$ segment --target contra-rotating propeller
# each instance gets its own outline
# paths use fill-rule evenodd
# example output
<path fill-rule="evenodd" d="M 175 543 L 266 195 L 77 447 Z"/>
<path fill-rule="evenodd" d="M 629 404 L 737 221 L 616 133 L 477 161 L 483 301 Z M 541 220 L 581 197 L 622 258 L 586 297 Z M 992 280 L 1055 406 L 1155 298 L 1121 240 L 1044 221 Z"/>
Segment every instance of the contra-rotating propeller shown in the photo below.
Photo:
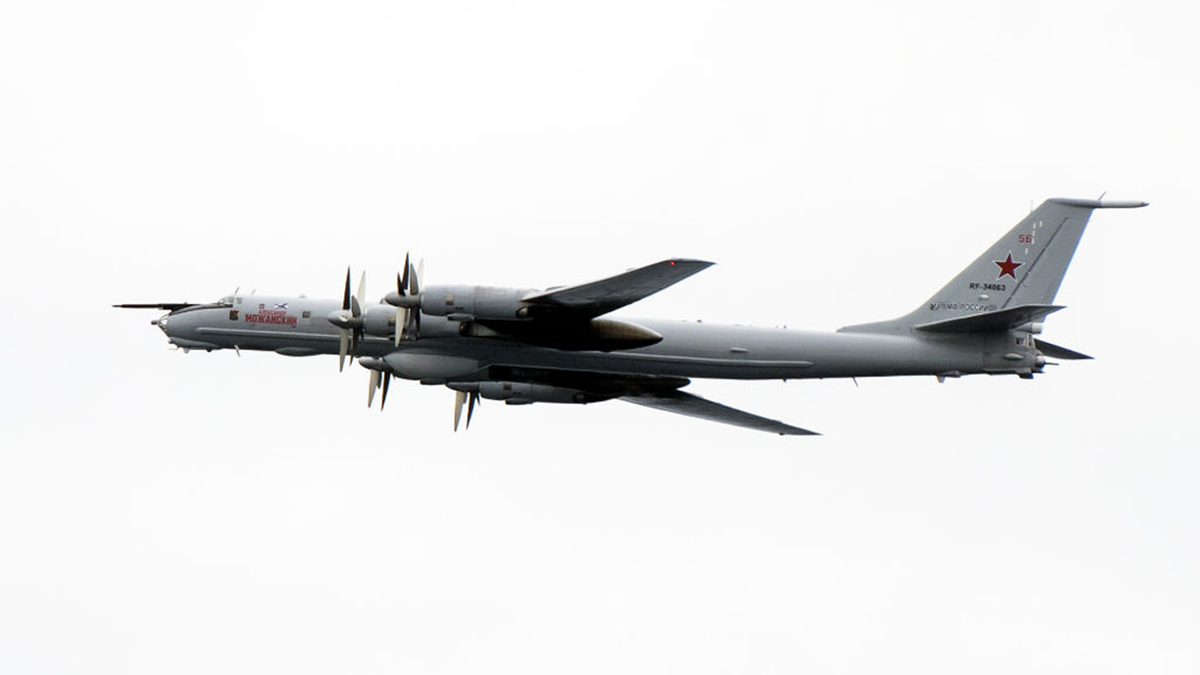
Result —
<path fill-rule="evenodd" d="M 392 322 L 394 346 L 398 347 L 405 332 L 419 334 L 420 326 L 421 280 L 424 270 L 424 261 L 420 260 L 416 265 L 412 264 L 410 255 L 406 253 L 403 272 L 397 274 L 396 290 L 388 293 L 382 301 L 397 308 Z M 365 319 L 358 299 L 365 296 L 365 272 L 360 281 L 357 295 L 350 295 L 350 272 L 348 268 L 342 309 L 331 313 L 327 319 L 340 328 L 339 371 L 342 370 L 347 353 L 353 354 L 357 341 L 364 333 Z M 358 357 L 359 364 L 370 371 L 368 385 L 368 407 L 372 406 L 376 391 L 382 389 L 380 411 L 385 407 L 391 379 L 393 375 L 391 367 L 382 359 L 370 356 Z M 468 427 L 478 395 L 473 393 L 468 410 Z M 461 412 L 460 404 L 456 410 L 456 430 Z"/>
<path fill-rule="evenodd" d="M 406 330 L 419 333 L 420 323 L 420 279 L 423 274 L 424 263 L 422 259 L 415 267 L 411 262 L 411 255 L 406 253 L 403 272 L 397 274 L 397 291 L 389 292 L 382 301 L 396 307 L 393 323 L 393 334 L 394 346 L 398 347 Z M 384 409 L 392 375 L 391 368 L 381 359 L 367 357 L 359 359 L 360 364 L 370 371 L 368 386 L 368 407 L 372 407 L 375 392 L 382 389 L 380 411 Z M 360 284 L 360 297 L 363 293 L 363 284 Z"/>
<path fill-rule="evenodd" d="M 357 296 L 351 294 L 351 271 L 347 268 L 342 305 L 341 309 L 330 313 L 327 317 L 328 321 L 339 328 L 339 373 L 343 370 L 346 356 L 353 353 L 358 340 L 362 337 L 364 322 L 362 309 L 359 299 L 365 296 L 365 271 L 360 278 Z"/>
<path fill-rule="evenodd" d="M 393 323 L 394 345 L 398 347 L 404 332 L 412 323 L 412 330 L 419 333 L 420 323 L 420 278 L 423 274 L 424 263 L 422 259 L 414 268 L 407 253 L 403 274 L 397 274 L 397 290 L 386 295 L 383 301 L 398 308 Z M 362 306 L 365 295 L 365 272 L 361 275 L 356 294 L 351 295 L 351 270 L 347 268 L 341 309 L 330 313 L 326 319 L 339 328 L 339 372 L 343 371 L 346 356 L 355 354 L 357 343 L 363 336 L 365 323 Z M 414 307 L 419 311 L 413 312 Z"/>
<path fill-rule="evenodd" d="M 470 424 L 476 404 L 480 402 L 480 394 L 476 391 L 468 391 L 455 390 L 455 397 L 454 424 L 454 431 L 458 430 L 460 420 L 464 403 L 467 403 L 467 413 L 465 429 L 469 429 Z"/>
<path fill-rule="evenodd" d="M 371 368 L 368 389 L 368 408 L 372 407 L 375 391 L 382 387 L 380 412 L 384 409 L 392 375 L 390 371 L 381 371 Z"/>
<path fill-rule="evenodd" d="M 398 347 L 404 330 L 409 328 L 411 321 L 411 330 L 419 334 L 420 326 L 420 314 L 421 294 L 420 280 L 423 276 L 424 268 L 424 263 L 423 259 L 414 267 L 411 262 L 410 255 L 406 253 L 403 273 L 397 273 L 397 290 L 389 293 L 383 298 L 384 302 L 397 308 L 395 318 L 394 345 Z"/>

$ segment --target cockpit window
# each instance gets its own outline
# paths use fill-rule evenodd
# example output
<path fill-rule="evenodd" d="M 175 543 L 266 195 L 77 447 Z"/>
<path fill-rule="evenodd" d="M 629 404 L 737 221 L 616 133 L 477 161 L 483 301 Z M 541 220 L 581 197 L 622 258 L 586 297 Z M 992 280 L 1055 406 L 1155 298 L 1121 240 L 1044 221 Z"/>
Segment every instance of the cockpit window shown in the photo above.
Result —
<path fill-rule="evenodd" d="M 217 302 L 218 306 L 223 307 L 232 307 L 234 298 L 231 296 L 225 296 Z"/>

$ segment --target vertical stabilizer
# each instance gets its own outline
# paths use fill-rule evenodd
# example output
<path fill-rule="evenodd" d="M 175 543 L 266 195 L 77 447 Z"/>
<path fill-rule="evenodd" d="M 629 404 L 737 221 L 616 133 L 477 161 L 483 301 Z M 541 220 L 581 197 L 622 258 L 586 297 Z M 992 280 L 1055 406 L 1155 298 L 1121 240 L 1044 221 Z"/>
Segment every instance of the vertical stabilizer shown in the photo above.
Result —
<path fill-rule="evenodd" d="M 1044 202 L 917 309 L 895 320 L 847 327 L 840 330 L 848 332 L 907 332 L 915 326 L 987 312 L 995 312 L 1025 305 L 1048 305 L 1052 303 L 1093 210 L 1099 208 L 1132 208 L 1146 206 L 1146 202 L 1103 202 L 1096 200 L 1053 198 Z"/>

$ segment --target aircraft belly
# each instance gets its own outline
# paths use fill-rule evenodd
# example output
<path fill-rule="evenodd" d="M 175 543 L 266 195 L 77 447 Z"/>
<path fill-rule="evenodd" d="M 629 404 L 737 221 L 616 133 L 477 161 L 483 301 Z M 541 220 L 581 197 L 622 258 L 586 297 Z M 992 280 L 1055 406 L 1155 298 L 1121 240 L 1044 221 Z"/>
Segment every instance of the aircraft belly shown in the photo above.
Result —
<path fill-rule="evenodd" d="M 969 339 L 932 339 L 894 335 L 855 335 L 744 327 L 640 322 L 665 335 L 662 342 L 651 347 L 617 352 L 572 352 L 514 344 L 496 343 L 477 358 L 489 365 L 522 366 L 553 369 L 723 379 L 800 379 L 832 377 L 856 377 L 983 372 L 980 345 Z"/>
<path fill-rule="evenodd" d="M 812 364 L 806 361 L 738 361 L 682 355 L 585 352 L 567 352 L 538 349 L 536 353 L 526 352 L 520 354 L 499 355 L 494 364 L 516 366 L 640 375 L 644 374 L 688 378 L 746 379 L 784 379 L 805 377 Z"/>
<path fill-rule="evenodd" d="M 849 335 L 837 333 L 737 326 L 716 326 L 694 323 L 642 322 L 665 336 L 662 343 L 639 351 L 650 354 L 668 353 L 722 360 L 722 366 L 695 373 L 694 377 L 733 377 L 751 379 L 845 377 L 858 377 L 945 373 L 950 371 L 981 372 L 983 365 L 979 345 L 974 340 L 957 338 L 933 339 L 908 335 Z M 812 365 L 797 369 L 796 362 L 805 362 Z M 733 375 L 709 374 L 716 371 L 731 372 Z"/>

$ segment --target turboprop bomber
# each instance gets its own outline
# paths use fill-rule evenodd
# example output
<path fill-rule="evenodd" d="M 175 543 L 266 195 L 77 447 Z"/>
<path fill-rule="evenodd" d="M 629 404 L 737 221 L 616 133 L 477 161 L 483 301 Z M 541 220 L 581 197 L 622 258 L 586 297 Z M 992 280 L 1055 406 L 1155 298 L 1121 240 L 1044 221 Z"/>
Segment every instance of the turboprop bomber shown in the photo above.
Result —
<path fill-rule="evenodd" d="M 467 428 L 481 398 L 513 405 L 537 403 L 586 404 L 618 399 L 663 411 L 784 435 L 815 435 L 812 431 L 710 401 L 685 390 L 694 379 L 774 380 L 925 375 L 943 380 L 972 374 L 1009 375 L 1030 379 L 1052 359 L 1075 360 L 1091 357 L 1041 339 L 1045 317 L 1063 308 L 1052 303 L 1093 209 L 1143 207 L 1145 202 L 1053 198 L 1042 203 L 927 301 L 900 318 L 844 327 L 834 332 L 715 325 L 702 322 L 619 318 L 610 314 L 698 273 L 714 263 L 682 258 L 664 260 L 597 281 L 543 289 L 424 284 L 423 264 L 413 264 L 407 255 L 395 288 L 376 302 L 366 301 L 365 274 L 353 294 L 348 269 L 341 299 L 233 294 L 213 303 L 120 304 L 115 307 L 160 309 L 169 312 L 151 322 L 183 351 L 228 349 L 269 351 L 288 356 L 338 355 L 340 371 L 349 357 L 369 371 L 367 404 L 371 406 L 378 391 L 382 411 L 393 377 L 454 390 L 454 429 L 458 430 L 465 406 Z"/>

